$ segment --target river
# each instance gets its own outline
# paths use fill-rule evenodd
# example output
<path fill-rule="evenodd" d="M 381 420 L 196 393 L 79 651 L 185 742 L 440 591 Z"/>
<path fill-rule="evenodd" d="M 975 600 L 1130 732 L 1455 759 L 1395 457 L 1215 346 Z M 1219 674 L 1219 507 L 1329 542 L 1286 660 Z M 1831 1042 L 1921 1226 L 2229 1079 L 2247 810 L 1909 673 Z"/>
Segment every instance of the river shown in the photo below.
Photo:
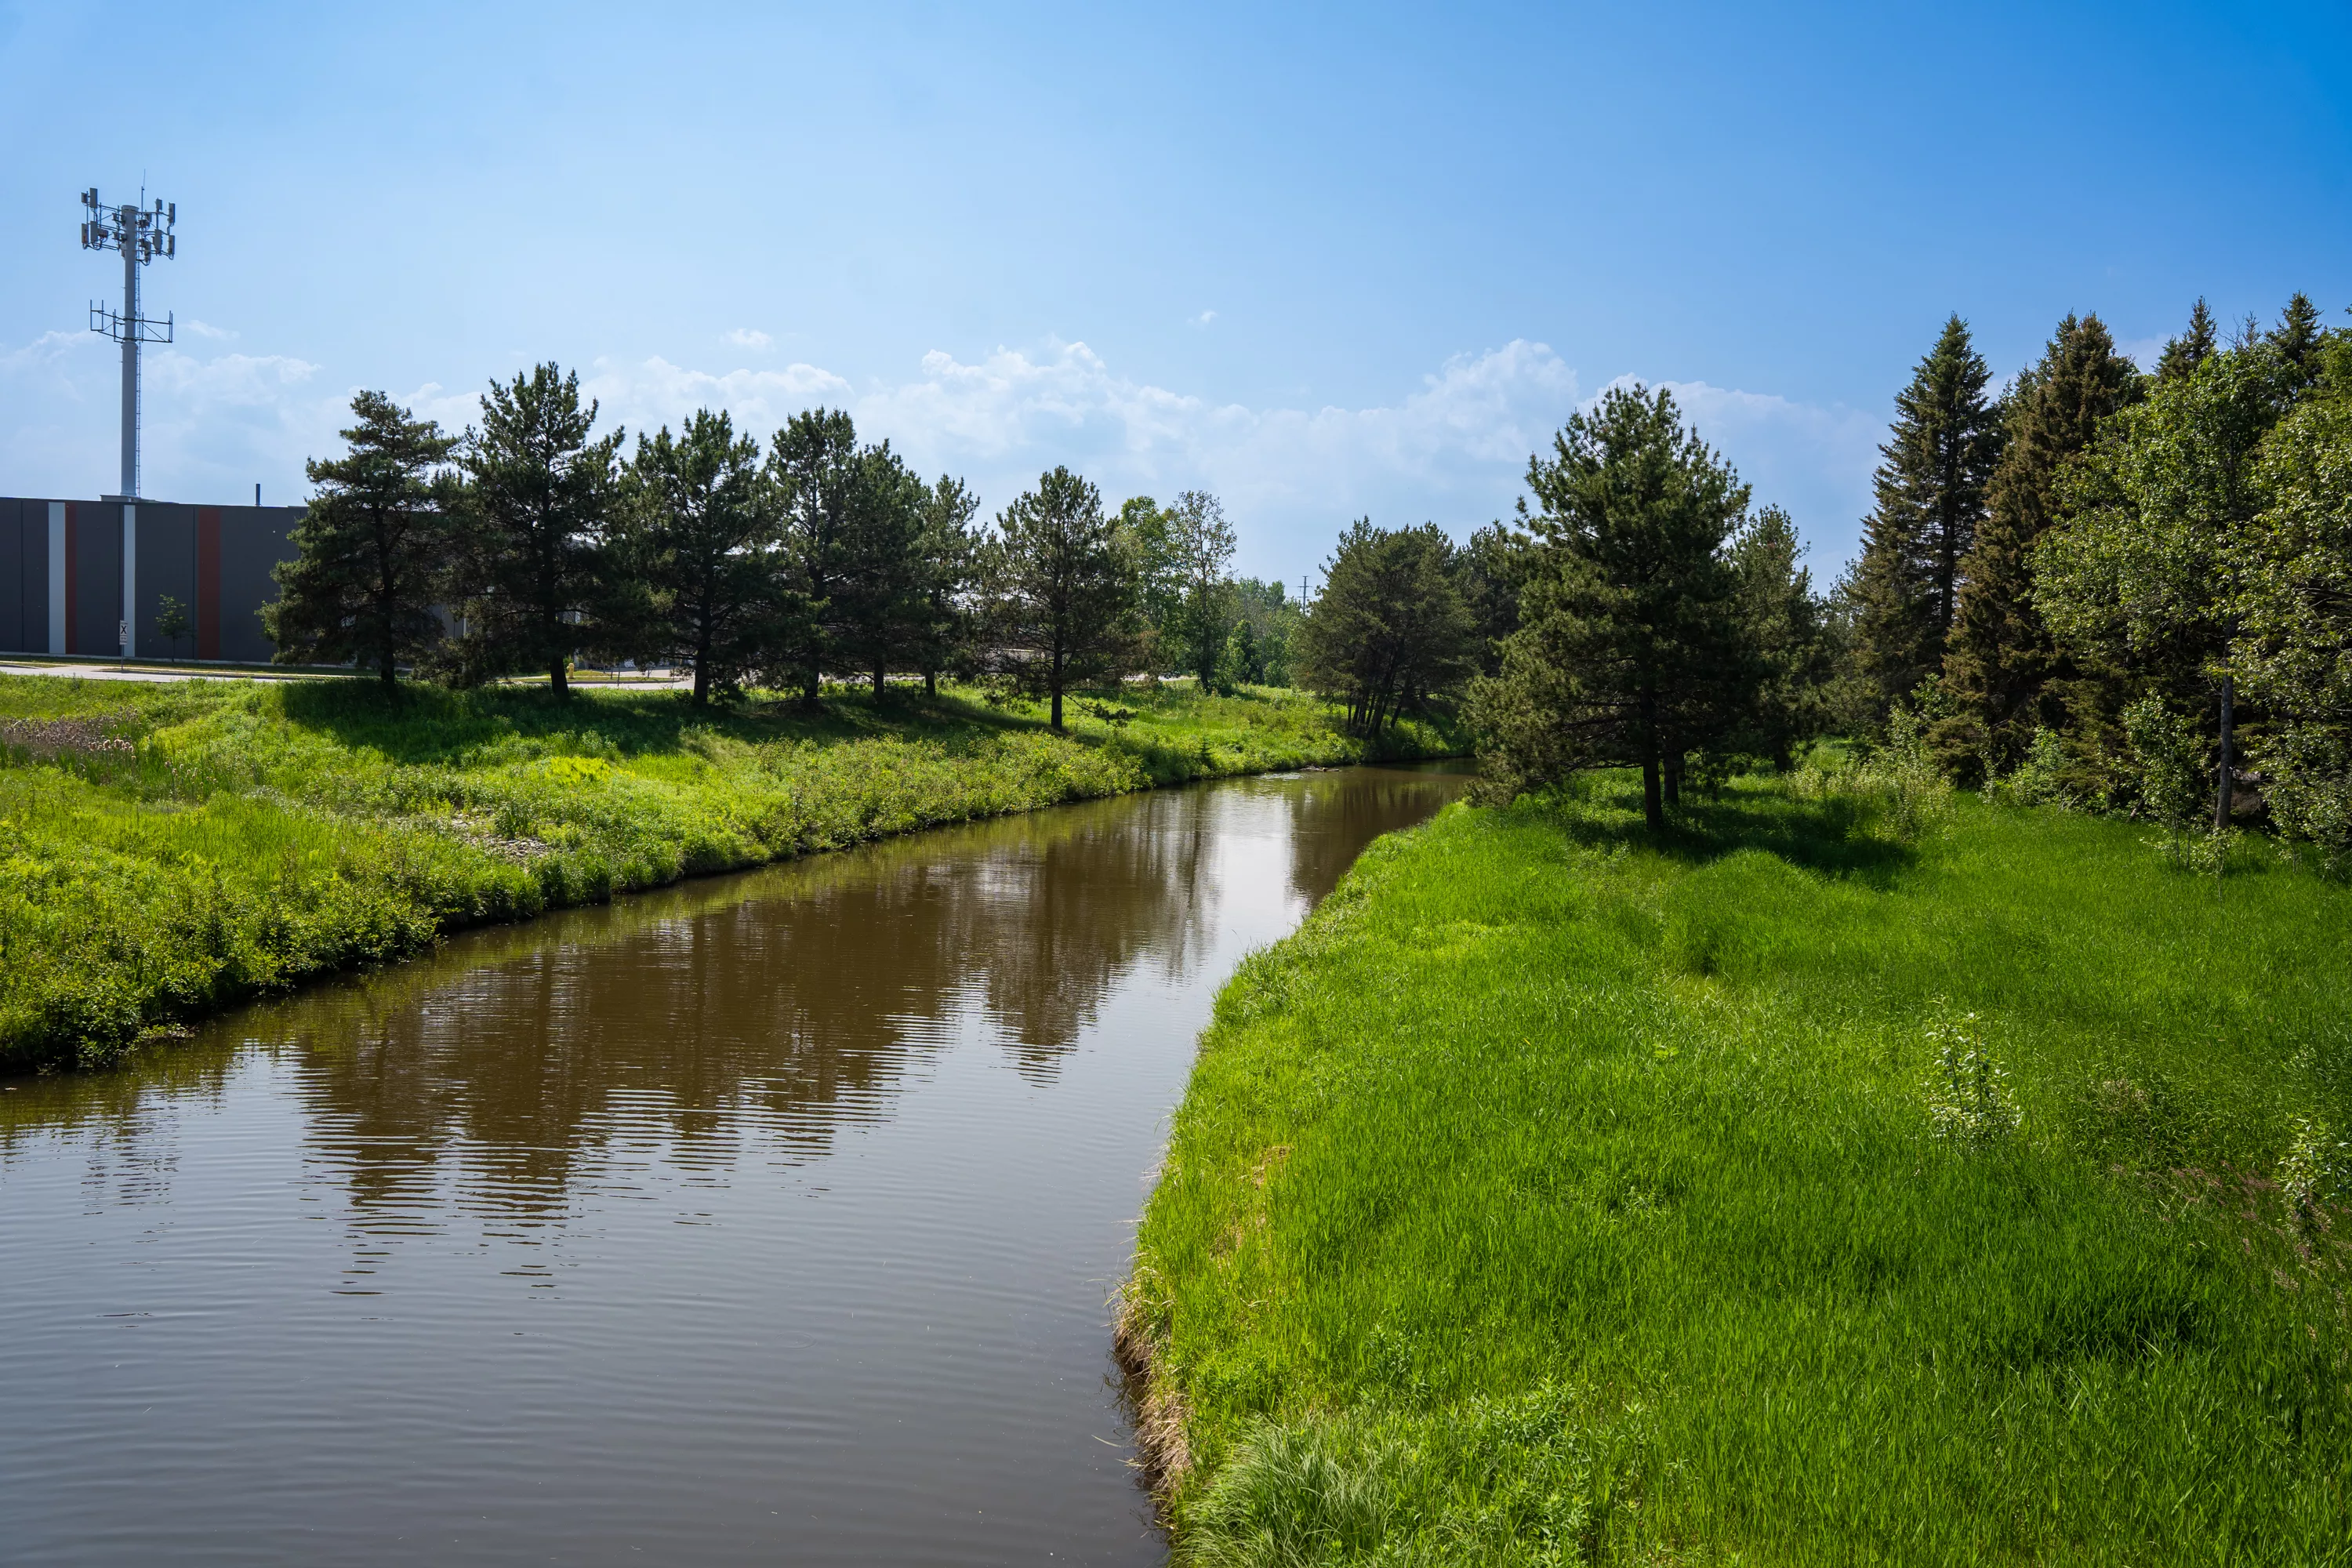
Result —
<path fill-rule="evenodd" d="M 1157 1563 L 1166 1552 L 1132 1473 L 1105 1310 L 1215 993 L 1245 953 L 1290 931 L 1374 836 L 1424 819 L 1465 782 L 1441 771 L 1364 768 L 1161 791 L 916 837 L 458 938 L 423 960 L 236 1013 L 113 1074 L 8 1080 L 0 1097 L 0 1561 L 25 1563 Z"/>

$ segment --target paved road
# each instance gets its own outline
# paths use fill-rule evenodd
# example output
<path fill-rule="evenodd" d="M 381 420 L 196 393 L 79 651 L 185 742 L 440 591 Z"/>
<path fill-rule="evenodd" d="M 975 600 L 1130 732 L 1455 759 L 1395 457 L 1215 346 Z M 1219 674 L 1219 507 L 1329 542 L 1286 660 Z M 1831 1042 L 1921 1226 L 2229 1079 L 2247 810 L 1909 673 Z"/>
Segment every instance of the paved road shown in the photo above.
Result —
<path fill-rule="evenodd" d="M 101 664 L 53 664 L 0 661 L 0 675 L 40 676 L 144 682 L 166 682 L 199 679 L 241 679 L 282 680 L 349 679 L 352 677 L 309 671 L 106 666 Z M 690 689 L 691 677 L 635 677 L 623 680 L 573 680 L 574 689 L 613 689 L 662 690 Z"/>

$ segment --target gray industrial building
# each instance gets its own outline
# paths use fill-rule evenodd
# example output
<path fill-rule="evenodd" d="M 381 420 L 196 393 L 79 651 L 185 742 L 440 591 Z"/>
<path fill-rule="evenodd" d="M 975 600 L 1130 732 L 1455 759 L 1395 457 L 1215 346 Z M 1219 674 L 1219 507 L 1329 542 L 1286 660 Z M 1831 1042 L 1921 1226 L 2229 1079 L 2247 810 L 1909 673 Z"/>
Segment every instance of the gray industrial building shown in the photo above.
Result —
<path fill-rule="evenodd" d="M 207 506 L 145 500 L 68 501 L 0 497 L 0 653 L 262 662 L 274 654 L 257 612 L 278 595 L 271 567 L 294 556 L 289 537 L 303 512 L 302 507 Z M 186 608 L 194 631 L 173 645 L 157 627 L 161 601 L 167 595 Z"/>

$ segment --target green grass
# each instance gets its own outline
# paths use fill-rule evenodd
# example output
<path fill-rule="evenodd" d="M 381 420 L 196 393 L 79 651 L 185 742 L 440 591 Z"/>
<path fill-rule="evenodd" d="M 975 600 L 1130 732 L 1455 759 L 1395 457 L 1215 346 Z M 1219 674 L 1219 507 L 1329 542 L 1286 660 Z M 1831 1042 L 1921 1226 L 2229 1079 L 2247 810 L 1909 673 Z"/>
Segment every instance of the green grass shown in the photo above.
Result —
<path fill-rule="evenodd" d="M 1180 1561 L 1199 1563 L 2323 1563 L 2352 1562 L 2352 1212 L 2295 1210 L 2271 1181 L 2302 1117 L 2352 1128 L 2352 893 L 2252 847 L 2221 885 L 2166 868 L 2130 824 L 1960 801 L 1917 845 L 1890 841 L 1854 797 L 1804 800 L 1759 780 L 1688 810 L 1663 844 L 1639 828 L 1637 798 L 1612 779 L 1572 799 L 1447 814 L 1375 847 L 1297 936 L 1249 961 L 1222 996 L 1144 1222 L 1121 1334 L 1149 1370 L 1143 1431 L 1168 1474 Z M 2014 1135 L 1965 1147 L 1930 1130 L 1930 1027 L 1973 1011 L 2024 1119 Z"/>
<path fill-rule="evenodd" d="M 1047 731 L 1034 708 L 896 692 L 883 702 L 836 691 L 817 716 L 769 699 L 697 711 L 679 694 L 585 691 L 561 702 L 542 691 L 403 689 L 392 697 L 359 681 L 147 684 L 0 675 L 0 1068 L 104 1064 L 138 1038 L 258 993 L 416 952 L 447 931 L 922 827 L 1199 778 L 1360 759 L 1323 704 L 1292 692 L 1252 691 L 1231 699 L 1130 690 L 1075 702 L 1067 735 Z M 1415 725 L 1391 736 L 1390 751 L 1412 756 L 1451 750 L 1442 733 Z"/>

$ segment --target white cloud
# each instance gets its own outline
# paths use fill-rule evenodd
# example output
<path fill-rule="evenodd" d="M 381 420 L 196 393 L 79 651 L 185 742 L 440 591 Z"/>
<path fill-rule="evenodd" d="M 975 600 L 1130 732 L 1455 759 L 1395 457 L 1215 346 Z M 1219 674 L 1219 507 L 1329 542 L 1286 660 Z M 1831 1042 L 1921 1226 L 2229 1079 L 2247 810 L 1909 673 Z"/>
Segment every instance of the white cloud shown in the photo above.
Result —
<path fill-rule="evenodd" d="M 1756 505 L 1779 503 L 1790 512 L 1808 545 L 1817 577 L 1832 574 L 1857 546 L 1861 521 L 1871 505 L 1871 475 L 1879 458 L 1878 445 L 1886 434 L 1884 418 L 1857 410 L 1798 403 L 1774 395 L 1715 387 L 1704 382 L 1666 383 L 1686 417 L 1753 487 Z"/>
<path fill-rule="evenodd" d="M 747 349 L 763 351 L 771 347 L 773 341 L 769 334 L 757 329 L 739 327 L 725 334 L 725 341 L 734 346 Z"/>
<path fill-rule="evenodd" d="M 1244 570 L 1292 578 L 1322 559 L 1339 528 L 1358 514 L 1391 525 L 1434 520 L 1459 533 L 1511 511 L 1529 458 L 1591 395 L 1574 369 L 1545 344 L 1523 340 L 1448 360 L 1396 399 L 1366 406 L 1257 407 L 1213 400 L 1120 374 L 1082 342 L 997 350 L 969 361 L 934 350 L 903 380 L 862 384 L 814 364 L 706 371 L 656 357 L 638 362 L 597 361 L 583 371 L 583 394 L 600 402 L 603 426 L 643 433 L 707 407 L 727 409 L 741 430 L 764 438 L 796 411 L 821 405 L 849 409 L 866 436 L 887 438 L 924 472 L 964 475 L 993 512 L 1050 466 L 1065 462 L 1094 478 L 1110 500 L 1198 487 L 1218 491 L 1243 531 Z M 257 478 L 278 498 L 299 493 L 303 459 L 334 449 L 354 389 L 329 384 L 324 367 L 289 356 L 226 353 L 204 359 L 173 348 L 150 359 L 145 468 L 149 493 L 198 500 L 247 495 Z M 1867 499 L 1881 422 L 1859 412 L 1694 382 L 1669 383 L 1688 416 L 1756 487 L 1757 500 L 1788 506 L 1826 574 L 1851 550 Z M 0 354 L 0 489 L 21 493 L 79 495 L 113 487 L 115 362 L 110 344 L 87 334 L 53 332 Z M 455 430 L 478 418 L 478 396 L 428 384 L 404 395 L 409 406 Z"/>
<path fill-rule="evenodd" d="M 179 323 L 180 327 L 199 338 L 216 341 L 233 340 L 238 336 L 236 331 L 214 326 L 198 319 L 191 318 Z"/>
<path fill-rule="evenodd" d="M 1213 309 L 1205 309 L 1191 319 L 1191 324 L 1197 328 L 1204 328 L 1217 319 L 1218 312 Z"/>

